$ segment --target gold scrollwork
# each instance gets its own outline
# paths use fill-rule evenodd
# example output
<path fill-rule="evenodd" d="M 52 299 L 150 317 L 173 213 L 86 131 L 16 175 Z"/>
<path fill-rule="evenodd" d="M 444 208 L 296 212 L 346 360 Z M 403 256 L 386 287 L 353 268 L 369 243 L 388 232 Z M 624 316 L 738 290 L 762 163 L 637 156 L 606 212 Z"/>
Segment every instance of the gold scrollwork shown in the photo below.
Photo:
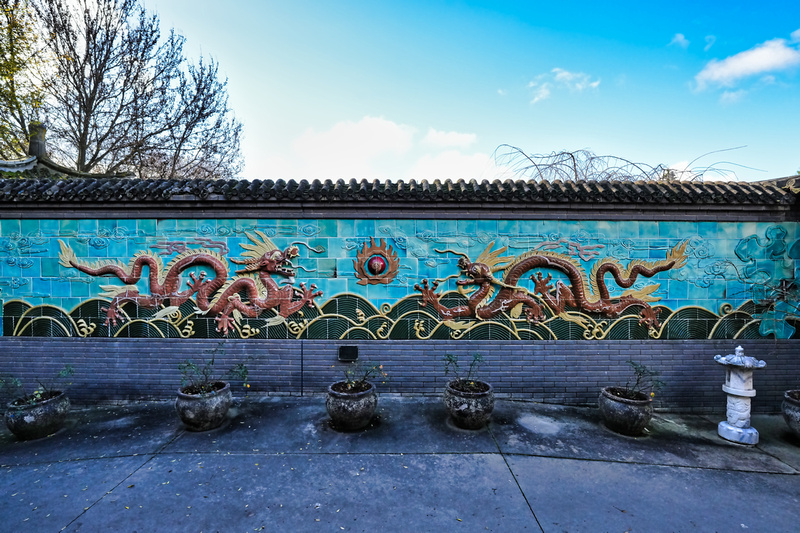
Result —
<path fill-rule="evenodd" d="M 78 332 L 81 337 L 87 337 L 91 335 L 95 330 L 98 325 L 92 322 L 87 323 L 84 319 L 80 318 L 76 323 L 78 327 Z"/>
<path fill-rule="evenodd" d="M 260 328 L 251 328 L 249 324 L 245 324 L 240 331 L 242 338 L 251 338 L 257 335 L 261 332 Z"/>
<path fill-rule="evenodd" d="M 294 321 L 290 321 L 287 323 L 287 327 L 292 334 L 299 335 L 307 326 L 309 322 L 307 318 L 298 323 L 298 322 Z"/>
<path fill-rule="evenodd" d="M 425 330 L 425 322 L 420 319 L 415 319 L 413 328 L 418 339 L 424 338 Z"/>
<path fill-rule="evenodd" d="M 604 328 L 607 326 L 607 321 L 602 321 L 591 326 L 586 328 L 583 334 L 583 337 L 588 340 L 595 339 L 601 339 L 605 337 L 606 332 Z"/>
<path fill-rule="evenodd" d="M 363 324 L 367 319 L 366 315 L 362 309 L 358 308 L 357 307 L 355 311 L 358 322 L 358 323 Z"/>
<path fill-rule="evenodd" d="M 181 338 L 188 338 L 194 335 L 195 331 L 193 327 L 195 323 L 191 320 L 187 320 L 186 324 L 180 332 Z"/>
<path fill-rule="evenodd" d="M 389 332 L 389 322 L 383 322 L 383 323 L 378 329 L 375 334 L 380 337 L 385 339 Z"/>

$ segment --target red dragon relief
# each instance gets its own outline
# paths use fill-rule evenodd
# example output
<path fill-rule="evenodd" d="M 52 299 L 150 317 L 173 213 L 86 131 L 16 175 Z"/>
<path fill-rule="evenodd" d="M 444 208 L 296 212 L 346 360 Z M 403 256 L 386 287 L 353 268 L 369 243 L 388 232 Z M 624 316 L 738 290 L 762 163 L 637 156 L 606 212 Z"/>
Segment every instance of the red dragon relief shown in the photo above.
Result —
<path fill-rule="evenodd" d="M 595 312 L 611 318 L 620 316 L 630 306 L 641 306 L 640 323 L 651 329 L 659 327 L 658 310 L 651 307 L 649 303 L 661 299 L 651 295 L 661 284 L 652 284 L 637 290 L 630 290 L 640 275 L 649 278 L 660 272 L 682 267 L 688 258 L 685 253 L 687 240 L 671 248 L 664 260 L 651 261 L 631 260 L 625 268 L 616 259 L 608 257 L 597 261 L 588 277 L 582 266 L 571 257 L 551 252 L 532 250 L 516 257 L 499 257 L 508 247 L 491 252 L 494 242 L 490 243 L 474 262 L 465 254 L 451 250 L 435 250 L 440 253 L 452 253 L 460 256 L 458 267 L 466 278 L 455 281 L 462 294 L 466 286 L 477 286 L 468 297 L 467 304 L 449 308 L 439 302 L 440 295 L 435 292 L 439 284 L 436 280 L 431 285 L 426 278 L 414 287 L 421 292 L 423 306 L 430 304 L 442 318 L 449 320 L 460 318 L 490 319 L 506 312 L 513 318 L 519 317 L 524 309 L 527 320 L 532 323 L 542 322 L 545 318 L 542 306 L 547 306 L 553 313 L 571 321 L 577 321 L 565 313 L 567 305 L 586 312 Z M 618 298 L 611 298 L 605 279 L 607 274 L 611 275 L 615 283 L 626 290 Z M 560 280 L 552 284 L 552 274 L 543 275 L 542 269 L 558 270 L 568 278 L 569 286 Z M 520 278 L 532 271 L 530 278 L 533 282 L 533 292 L 519 285 Z M 506 272 L 500 280 L 494 274 L 500 271 Z M 496 290 L 498 295 L 491 299 Z"/>
<path fill-rule="evenodd" d="M 126 318 L 120 311 L 120 306 L 129 301 L 146 308 L 166 307 L 165 311 L 173 310 L 194 296 L 200 314 L 214 316 L 218 331 L 227 335 L 243 315 L 256 319 L 264 310 L 276 309 L 278 321 L 282 321 L 305 305 L 314 308 L 314 299 L 323 295 L 313 283 L 308 289 L 303 282 L 294 288 L 295 272 L 291 261 L 299 255 L 298 246 L 290 246 L 281 252 L 264 233 L 256 230 L 255 235 L 245 233 L 252 244 L 241 244 L 245 251 L 241 260 L 230 258 L 231 263 L 244 266 L 229 280 L 228 260 L 217 252 L 206 249 L 191 249 L 179 254 L 164 267 L 161 257 L 147 251 L 137 252 L 127 266 L 118 261 L 108 260 L 90 264 L 78 260 L 73 250 L 61 240 L 60 265 L 73 268 L 92 276 L 113 276 L 124 282 L 125 286 L 107 285 L 101 287 L 105 292 L 100 295 L 111 298 L 110 304 L 102 309 L 106 314 L 105 324 L 116 324 Z M 188 288 L 181 290 L 181 274 L 193 267 L 207 267 L 213 271 L 213 278 L 207 278 L 207 272 L 189 272 Z M 145 267 L 149 269 L 148 278 L 150 294 L 142 294 L 135 285 L 140 281 Z M 289 284 L 279 285 L 273 275 L 286 277 Z M 242 300 L 240 293 L 246 294 L 247 301 Z"/>

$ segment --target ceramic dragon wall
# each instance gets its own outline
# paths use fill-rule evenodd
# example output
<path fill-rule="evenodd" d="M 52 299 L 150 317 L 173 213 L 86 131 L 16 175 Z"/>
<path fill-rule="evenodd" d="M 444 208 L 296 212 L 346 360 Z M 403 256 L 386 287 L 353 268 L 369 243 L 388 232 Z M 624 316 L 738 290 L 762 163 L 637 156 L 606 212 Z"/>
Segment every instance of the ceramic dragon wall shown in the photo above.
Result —
<path fill-rule="evenodd" d="M 798 322 L 796 279 L 800 246 L 797 224 L 697 222 L 445 220 L 164 220 L 6 220 L 0 221 L 0 294 L 3 336 L 93 336 L 218 338 L 408 339 L 648 339 L 796 337 Z"/>

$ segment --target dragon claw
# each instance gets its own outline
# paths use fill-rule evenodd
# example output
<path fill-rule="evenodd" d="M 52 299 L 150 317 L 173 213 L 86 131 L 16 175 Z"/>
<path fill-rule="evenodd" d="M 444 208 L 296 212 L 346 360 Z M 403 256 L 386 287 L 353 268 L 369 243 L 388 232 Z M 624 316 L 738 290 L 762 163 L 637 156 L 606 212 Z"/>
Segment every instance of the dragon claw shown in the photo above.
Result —
<path fill-rule="evenodd" d="M 106 313 L 106 318 L 103 325 L 108 326 L 110 322 L 115 328 L 118 324 L 118 320 L 120 322 L 124 322 L 125 318 L 117 312 L 117 307 L 114 305 L 107 307 L 101 307 L 100 310 Z"/>
<path fill-rule="evenodd" d="M 438 302 L 438 295 L 436 295 L 434 291 L 438 288 L 439 284 L 436 280 L 430 286 L 427 279 L 422 279 L 421 284 L 415 284 L 414 289 L 420 291 L 423 299 L 420 305 L 425 306 L 430 302 L 435 307 Z"/>
<path fill-rule="evenodd" d="M 550 283 L 553 275 L 549 274 L 544 278 L 540 270 L 535 275 L 531 275 L 530 278 L 534 283 L 534 293 L 545 294 L 552 291 L 553 287 Z"/>
<path fill-rule="evenodd" d="M 645 325 L 649 328 L 657 328 L 661 326 L 658 320 L 658 316 L 660 312 L 660 309 L 655 309 L 649 306 L 642 309 L 638 323 L 641 325 Z"/>
<path fill-rule="evenodd" d="M 217 322 L 216 331 L 222 333 L 227 336 L 233 326 L 234 319 L 229 315 L 224 313 L 214 319 Z"/>
<path fill-rule="evenodd" d="M 191 279 L 190 281 L 187 281 L 187 285 L 194 291 L 198 291 L 201 286 L 210 282 L 210 280 L 205 279 L 207 273 L 203 272 L 200 272 L 199 276 L 192 272 L 189 275 Z"/>

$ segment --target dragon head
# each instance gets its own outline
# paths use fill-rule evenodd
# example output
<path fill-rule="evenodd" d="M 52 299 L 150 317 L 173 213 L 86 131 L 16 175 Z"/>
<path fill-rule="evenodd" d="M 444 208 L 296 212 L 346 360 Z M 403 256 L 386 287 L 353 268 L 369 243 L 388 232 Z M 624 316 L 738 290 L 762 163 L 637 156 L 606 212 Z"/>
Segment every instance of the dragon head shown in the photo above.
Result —
<path fill-rule="evenodd" d="M 455 281 L 458 286 L 471 285 L 481 285 L 485 283 L 500 284 L 501 282 L 496 279 L 493 274 L 498 271 L 503 270 L 506 264 L 513 260 L 513 258 L 499 256 L 506 251 L 507 246 L 493 252 L 490 251 L 496 242 L 492 241 L 477 258 L 474 263 L 466 254 L 452 250 L 435 250 L 440 253 L 449 252 L 460 256 L 457 266 L 468 279 L 462 279 Z"/>
<path fill-rule="evenodd" d="M 495 281 L 490 267 L 483 263 L 477 262 L 471 262 L 468 257 L 464 256 L 458 260 L 458 267 L 468 279 L 461 279 L 456 281 L 456 285 L 468 285 L 475 284 L 479 285 L 485 282 L 491 282 Z"/>
<path fill-rule="evenodd" d="M 237 270 L 235 274 L 243 274 L 255 272 L 262 272 L 268 274 L 277 274 L 285 276 L 293 280 L 297 273 L 291 260 L 299 256 L 299 247 L 292 245 L 280 251 L 263 232 L 256 230 L 254 235 L 246 233 L 247 238 L 254 244 L 241 244 L 247 251 L 242 254 L 245 258 L 240 260 L 229 258 L 235 264 L 244 265 L 243 269 Z"/>
<path fill-rule="evenodd" d="M 258 258 L 253 258 L 241 260 L 230 258 L 231 262 L 235 264 L 244 265 L 244 268 L 236 271 L 237 274 L 243 274 L 253 272 L 264 272 L 270 274 L 277 274 L 292 278 L 295 276 L 296 272 L 291 260 L 299 255 L 299 249 L 295 246 L 291 246 L 282 251 L 277 249 L 266 253 Z"/>

